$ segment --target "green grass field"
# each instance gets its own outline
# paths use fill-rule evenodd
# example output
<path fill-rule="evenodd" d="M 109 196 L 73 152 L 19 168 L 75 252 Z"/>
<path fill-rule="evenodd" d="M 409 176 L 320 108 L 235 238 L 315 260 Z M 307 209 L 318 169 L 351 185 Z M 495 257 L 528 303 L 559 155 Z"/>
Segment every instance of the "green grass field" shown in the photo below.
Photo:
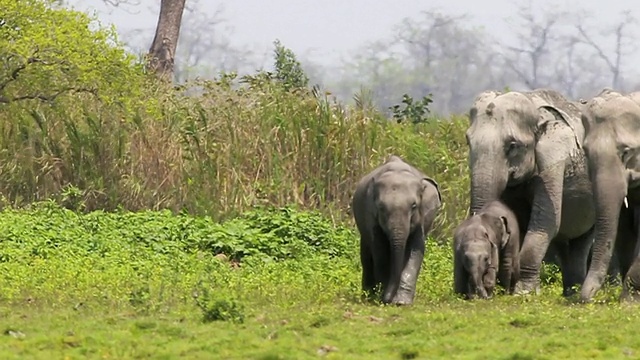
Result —
<path fill-rule="evenodd" d="M 339 359 L 532 359 L 639 358 L 640 339 L 635 335 L 640 316 L 636 306 L 616 303 L 617 288 L 607 289 L 593 305 L 573 304 L 561 297 L 557 273 L 545 266 L 543 295 L 530 297 L 498 296 L 488 301 L 464 301 L 451 295 L 451 256 L 449 247 L 430 242 L 413 307 L 384 306 L 363 301 L 359 294 L 360 272 L 355 232 L 347 227 L 335 226 L 318 214 L 291 210 L 259 210 L 219 225 L 211 220 L 163 212 L 78 214 L 45 202 L 27 210 L 6 210 L 0 214 L 0 331 L 0 359 L 132 359 L 136 358 L 173 359 L 296 359 L 325 357 Z M 273 235 L 284 241 L 274 245 Z"/>

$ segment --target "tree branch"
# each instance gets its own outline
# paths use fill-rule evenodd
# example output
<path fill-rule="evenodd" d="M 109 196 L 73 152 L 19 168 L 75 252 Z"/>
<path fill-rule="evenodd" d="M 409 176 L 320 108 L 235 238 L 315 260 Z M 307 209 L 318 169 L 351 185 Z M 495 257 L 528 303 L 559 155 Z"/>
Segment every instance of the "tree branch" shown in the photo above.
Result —
<path fill-rule="evenodd" d="M 39 50 L 36 49 L 31 56 L 23 60 L 12 70 L 10 72 L 5 80 L 0 83 L 0 92 L 2 92 L 12 83 L 18 80 L 21 73 L 27 69 L 30 65 L 39 64 L 46 66 L 61 65 L 65 65 L 66 61 L 58 61 L 50 62 L 38 57 Z M 52 101 L 63 93 L 70 92 L 86 92 L 91 93 L 97 96 L 97 90 L 92 88 L 76 87 L 69 86 L 59 89 L 51 94 L 46 94 L 40 93 L 15 96 L 12 97 L 0 94 L 0 103 L 6 104 L 15 101 L 34 99 L 38 99 L 44 101 Z M 20 57 L 14 54 L 9 54 L 6 59 L 5 63 L 9 62 L 13 59 Z"/>

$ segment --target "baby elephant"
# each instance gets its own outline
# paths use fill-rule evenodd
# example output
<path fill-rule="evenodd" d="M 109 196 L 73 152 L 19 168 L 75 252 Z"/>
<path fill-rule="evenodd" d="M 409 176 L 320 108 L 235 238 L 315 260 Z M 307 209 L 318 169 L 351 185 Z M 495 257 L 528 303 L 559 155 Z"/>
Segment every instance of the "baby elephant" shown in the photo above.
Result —
<path fill-rule="evenodd" d="M 494 201 L 487 204 L 478 212 L 469 217 L 458 226 L 454 233 L 454 291 L 470 299 L 476 296 L 486 299 L 492 295 L 496 282 L 496 275 L 499 284 L 509 293 L 513 293 L 515 285 L 519 278 L 519 254 L 521 234 L 515 214 L 503 203 L 499 201 Z"/>
<path fill-rule="evenodd" d="M 370 294 L 378 284 L 382 284 L 382 302 L 407 305 L 413 302 L 417 280 L 424 254 L 426 237 L 441 206 L 440 193 L 436 182 L 396 156 L 392 156 L 386 162 L 362 178 L 357 185 L 352 201 L 352 210 L 360 236 L 360 252 L 362 267 L 362 286 L 364 291 Z"/>

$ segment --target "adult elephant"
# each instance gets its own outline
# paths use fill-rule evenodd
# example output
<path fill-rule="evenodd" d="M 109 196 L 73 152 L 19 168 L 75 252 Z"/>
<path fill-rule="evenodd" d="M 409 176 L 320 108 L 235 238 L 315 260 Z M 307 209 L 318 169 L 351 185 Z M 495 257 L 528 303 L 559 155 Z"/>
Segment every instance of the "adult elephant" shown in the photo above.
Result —
<path fill-rule="evenodd" d="M 603 284 L 606 270 L 610 263 L 614 249 L 618 259 L 623 283 L 622 300 L 637 296 L 640 285 L 640 262 L 637 258 L 638 230 L 640 210 L 640 146 L 640 91 L 625 95 L 605 88 L 600 94 L 585 103 L 582 119 L 586 133 L 584 145 L 588 160 L 589 171 L 593 187 L 593 195 L 596 212 L 595 235 L 591 264 L 581 290 L 581 299 L 589 302 Z"/>
<path fill-rule="evenodd" d="M 587 259 L 592 243 L 592 229 L 595 219 L 595 213 L 585 156 L 581 144 L 584 134 L 580 111 L 577 105 L 567 100 L 558 92 L 547 89 L 539 89 L 529 92 L 506 92 L 486 91 L 477 96 L 470 110 L 470 125 L 466 133 L 469 150 L 469 163 L 471 175 L 471 212 L 478 212 L 486 203 L 499 198 L 513 209 L 525 234 L 520 253 L 520 278 L 515 289 L 515 294 L 540 293 L 540 266 L 550 244 L 554 244 L 560 258 L 563 283 L 563 295 L 567 296 L 573 293 L 573 286 L 582 284 L 586 274 Z"/>

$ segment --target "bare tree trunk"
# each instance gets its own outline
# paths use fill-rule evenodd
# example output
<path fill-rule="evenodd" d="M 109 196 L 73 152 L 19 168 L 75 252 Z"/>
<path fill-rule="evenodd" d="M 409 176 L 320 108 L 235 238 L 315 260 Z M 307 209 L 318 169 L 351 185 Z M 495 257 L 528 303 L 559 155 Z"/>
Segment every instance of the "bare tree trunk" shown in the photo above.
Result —
<path fill-rule="evenodd" d="M 170 81 L 173 76 L 173 72 L 174 58 L 175 54 L 186 0 L 161 0 L 161 7 L 157 26 L 155 36 L 149 51 L 148 58 L 148 64 L 150 69 L 156 73 L 159 78 Z"/>

